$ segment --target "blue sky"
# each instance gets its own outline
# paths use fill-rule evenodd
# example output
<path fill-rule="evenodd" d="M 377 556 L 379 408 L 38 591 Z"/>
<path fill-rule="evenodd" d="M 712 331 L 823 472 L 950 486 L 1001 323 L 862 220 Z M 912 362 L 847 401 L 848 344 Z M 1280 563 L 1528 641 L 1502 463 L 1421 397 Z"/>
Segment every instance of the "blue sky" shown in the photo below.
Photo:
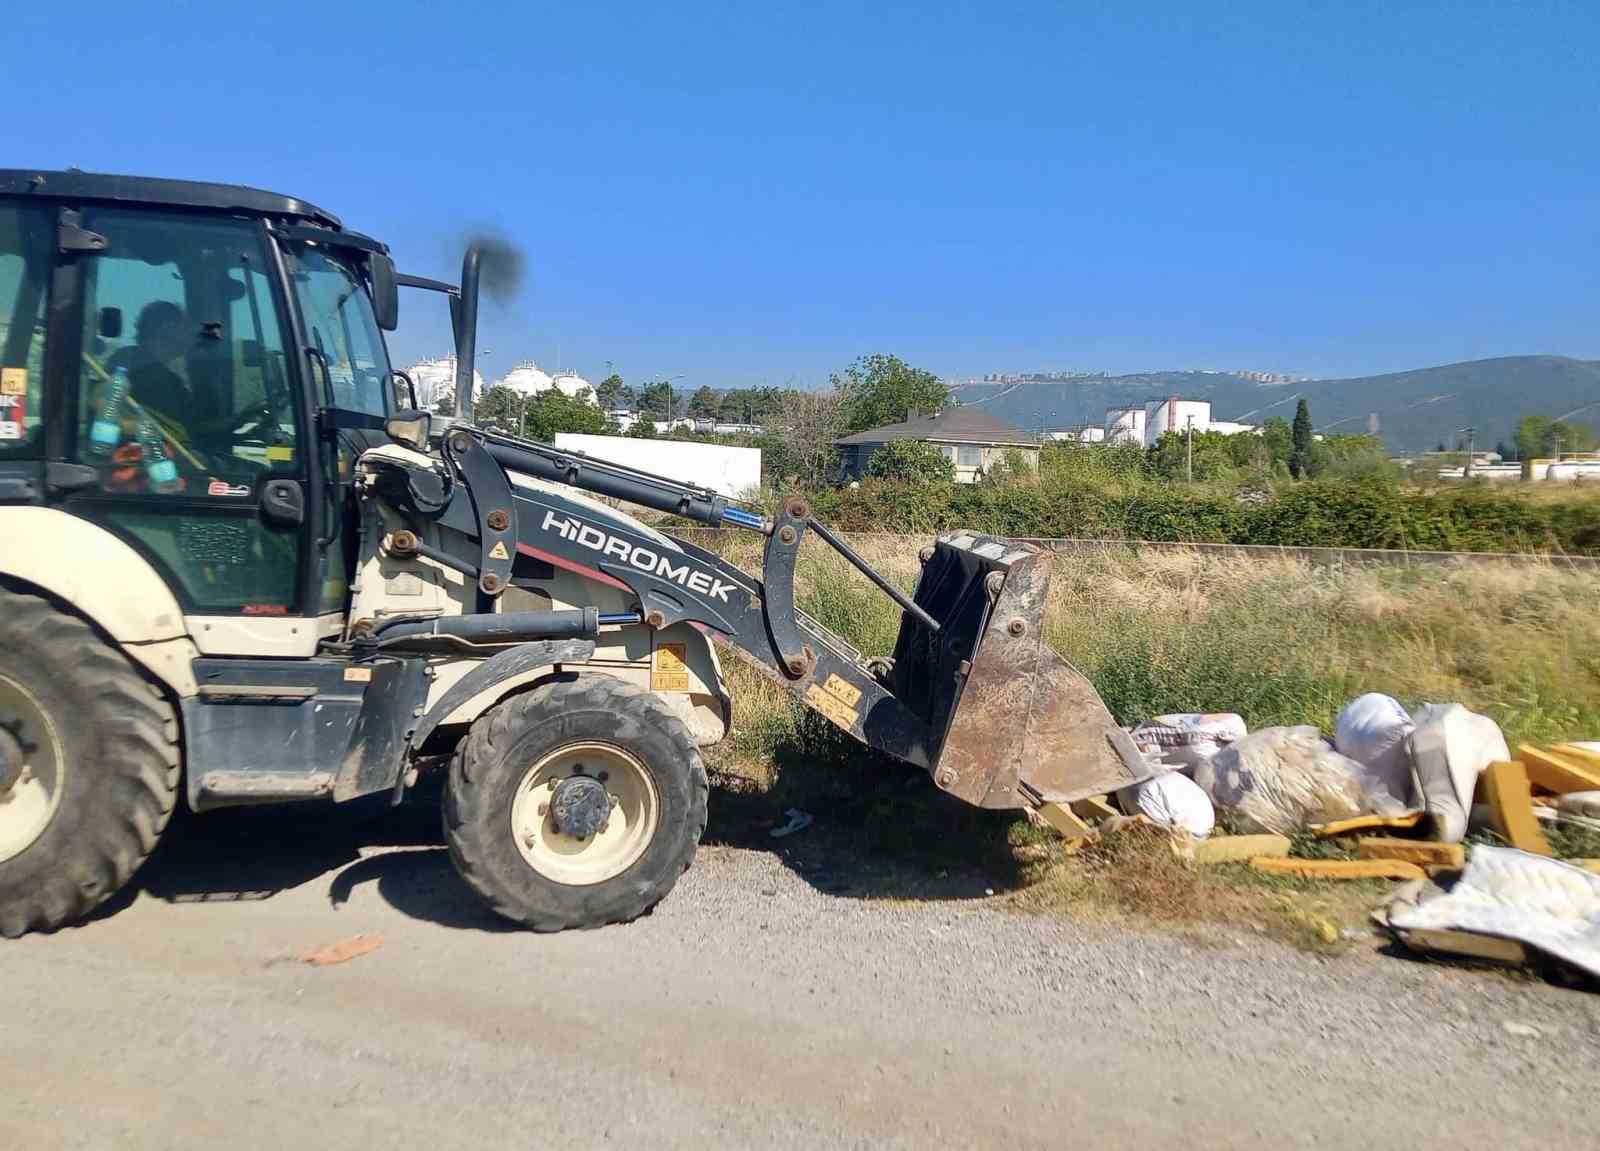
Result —
<path fill-rule="evenodd" d="M 452 276 L 467 232 L 495 228 L 526 249 L 529 278 L 513 304 L 485 309 L 490 375 L 527 356 L 601 375 L 610 361 L 631 380 L 683 373 L 686 384 L 818 383 L 857 355 L 886 350 L 947 376 L 1025 369 L 1263 368 L 1329 377 L 1496 355 L 1541 352 L 1600 359 L 1600 3 L 1106 3 L 615 5 L 232 4 L 14 5 L 0 25 L 7 63 L 4 163 L 247 182 L 306 197 L 390 243 L 403 270 Z M 392 346 L 399 361 L 449 348 L 444 310 L 415 297 Z"/>

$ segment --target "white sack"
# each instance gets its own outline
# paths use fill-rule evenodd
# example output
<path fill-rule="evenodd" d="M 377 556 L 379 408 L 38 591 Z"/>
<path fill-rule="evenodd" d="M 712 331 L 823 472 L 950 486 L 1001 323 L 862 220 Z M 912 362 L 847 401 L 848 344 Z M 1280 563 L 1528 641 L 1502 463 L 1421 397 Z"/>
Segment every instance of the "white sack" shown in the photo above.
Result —
<path fill-rule="evenodd" d="M 1175 770 L 1120 790 L 1117 799 L 1123 810 L 1130 815 L 1141 814 L 1158 825 L 1184 831 L 1196 838 L 1206 838 L 1215 826 L 1215 814 L 1209 797 L 1195 782 Z"/>
<path fill-rule="evenodd" d="M 1491 718 L 1473 713 L 1460 704 L 1428 705 L 1418 710 L 1415 729 L 1407 741 L 1422 800 L 1432 822 L 1434 838 L 1446 843 L 1461 842 L 1466 832 L 1478 776 L 1490 762 L 1510 760 L 1510 751 L 1498 726 Z"/>
<path fill-rule="evenodd" d="M 1371 811 L 1397 815 L 1404 809 L 1386 795 L 1369 796 L 1363 788 L 1363 767 L 1331 748 L 1315 726 L 1264 728 L 1229 746 L 1196 767 L 1194 777 L 1219 811 L 1229 813 L 1242 830 L 1287 834 L 1309 824 L 1345 819 Z"/>
<path fill-rule="evenodd" d="M 1341 754 L 1363 765 L 1367 770 L 1365 786 L 1369 792 L 1383 792 L 1402 805 L 1412 804 L 1412 770 L 1406 739 L 1416 728 L 1410 716 L 1398 701 L 1381 693 L 1366 693 L 1347 704 L 1337 717 L 1334 744 Z"/>
<path fill-rule="evenodd" d="M 1141 751 L 1151 758 L 1187 770 L 1216 754 L 1221 748 L 1242 738 L 1248 733 L 1243 718 L 1233 713 L 1173 713 L 1158 716 L 1132 730 L 1131 736 Z"/>

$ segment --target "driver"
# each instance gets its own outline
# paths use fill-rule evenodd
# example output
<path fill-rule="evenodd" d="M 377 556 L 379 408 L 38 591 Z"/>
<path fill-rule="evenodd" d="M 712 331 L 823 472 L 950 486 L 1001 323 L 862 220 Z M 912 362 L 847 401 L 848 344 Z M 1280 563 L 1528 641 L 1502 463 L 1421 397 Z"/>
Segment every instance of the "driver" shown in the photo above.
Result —
<path fill-rule="evenodd" d="M 186 355 L 190 347 L 185 314 L 177 304 L 162 299 L 145 304 L 136 321 L 136 341 L 126 362 L 133 398 L 140 404 L 152 409 L 168 419 L 187 418 L 195 414 L 195 395 L 187 379 Z"/>

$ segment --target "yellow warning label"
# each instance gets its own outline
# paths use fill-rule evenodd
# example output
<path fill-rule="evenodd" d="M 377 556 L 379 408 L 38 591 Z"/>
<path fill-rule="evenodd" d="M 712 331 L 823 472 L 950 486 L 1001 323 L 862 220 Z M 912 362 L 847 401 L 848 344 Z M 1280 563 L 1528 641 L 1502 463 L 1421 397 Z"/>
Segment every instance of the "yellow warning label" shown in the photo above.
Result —
<path fill-rule="evenodd" d="M 0 370 L 0 395 L 15 396 L 26 396 L 28 389 L 28 373 L 26 367 L 7 367 Z"/>
<path fill-rule="evenodd" d="M 372 678 L 372 669 L 364 667 L 349 667 L 344 670 L 343 678 L 347 682 L 370 682 Z"/>
<path fill-rule="evenodd" d="M 837 697 L 849 707 L 854 709 L 860 700 L 862 693 L 860 689 L 849 683 L 836 673 L 832 673 L 828 678 L 824 685 L 825 690 Z"/>
<path fill-rule="evenodd" d="M 858 716 L 857 710 L 818 684 L 814 682 L 807 687 L 806 701 L 831 721 L 847 730 L 855 726 Z"/>
<path fill-rule="evenodd" d="M 509 559 L 509 553 L 505 545 L 504 541 L 497 541 L 490 550 L 489 554 L 489 558 L 503 561 Z"/>
<path fill-rule="evenodd" d="M 690 690 L 688 669 L 686 663 L 686 644 L 660 644 L 654 651 L 651 679 L 651 691 L 686 692 Z"/>
<path fill-rule="evenodd" d="M 269 445 L 266 450 L 266 459 L 270 462 L 291 462 L 294 458 L 294 447 L 285 445 Z"/>

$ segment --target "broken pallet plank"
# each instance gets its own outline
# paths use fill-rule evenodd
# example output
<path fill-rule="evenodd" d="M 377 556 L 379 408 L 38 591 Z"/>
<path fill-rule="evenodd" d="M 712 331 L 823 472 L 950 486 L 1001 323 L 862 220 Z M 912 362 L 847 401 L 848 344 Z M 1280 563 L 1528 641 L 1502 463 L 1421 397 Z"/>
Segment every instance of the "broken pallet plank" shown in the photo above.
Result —
<path fill-rule="evenodd" d="M 1585 767 L 1596 772 L 1600 772 L 1600 752 L 1572 743 L 1561 743 L 1554 746 L 1554 751 L 1568 758 L 1576 761 Z"/>
<path fill-rule="evenodd" d="M 1067 806 L 1052 802 L 1048 802 L 1039 805 L 1035 810 L 1040 817 L 1067 840 L 1076 840 L 1085 838 L 1094 834 L 1094 830 Z"/>
<path fill-rule="evenodd" d="M 1550 856 L 1552 852 L 1534 816 L 1528 774 L 1522 761 L 1500 761 L 1489 764 L 1480 777 L 1480 783 L 1490 810 L 1490 821 L 1495 830 L 1515 848 L 1535 854 Z"/>
<path fill-rule="evenodd" d="M 1405 861 L 1423 866 L 1458 870 L 1465 866 L 1465 850 L 1464 845 L 1431 841 L 1411 840 L 1388 837 L 1362 837 L 1357 840 L 1356 853 L 1361 859 L 1388 859 Z"/>
<path fill-rule="evenodd" d="M 1562 794 L 1571 792 L 1600 789 L 1600 769 L 1591 769 L 1578 760 L 1523 743 L 1517 750 L 1517 759 L 1524 764 L 1529 782 L 1545 790 Z"/>
<path fill-rule="evenodd" d="M 1317 879 L 1423 879 L 1427 876 L 1423 869 L 1415 864 L 1396 860 L 1337 860 L 1259 857 L 1250 860 L 1252 868 L 1263 873 Z"/>
<path fill-rule="evenodd" d="M 1277 857 L 1286 857 L 1290 849 L 1290 842 L 1287 837 L 1271 834 L 1215 836 L 1193 843 L 1192 856 L 1196 864 L 1213 864 L 1229 862 L 1245 862 L 1254 858 Z"/>
<path fill-rule="evenodd" d="M 1407 946 L 1420 951 L 1441 953 L 1504 963 L 1521 964 L 1527 961 L 1527 952 L 1522 944 L 1513 940 L 1454 929 L 1414 929 L 1399 930 L 1400 937 Z"/>
<path fill-rule="evenodd" d="M 1084 820 L 1102 820 L 1123 814 L 1108 803 L 1105 797 L 1101 797 L 1091 797 L 1071 801 L 1070 808 L 1075 815 Z"/>
<path fill-rule="evenodd" d="M 1320 838 L 1328 838 L 1358 831 L 1381 829 L 1409 829 L 1417 827 L 1423 821 L 1425 812 L 1419 811 L 1399 816 L 1389 817 L 1373 814 L 1363 815 L 1312 826 L 1308 829 Z"/>

